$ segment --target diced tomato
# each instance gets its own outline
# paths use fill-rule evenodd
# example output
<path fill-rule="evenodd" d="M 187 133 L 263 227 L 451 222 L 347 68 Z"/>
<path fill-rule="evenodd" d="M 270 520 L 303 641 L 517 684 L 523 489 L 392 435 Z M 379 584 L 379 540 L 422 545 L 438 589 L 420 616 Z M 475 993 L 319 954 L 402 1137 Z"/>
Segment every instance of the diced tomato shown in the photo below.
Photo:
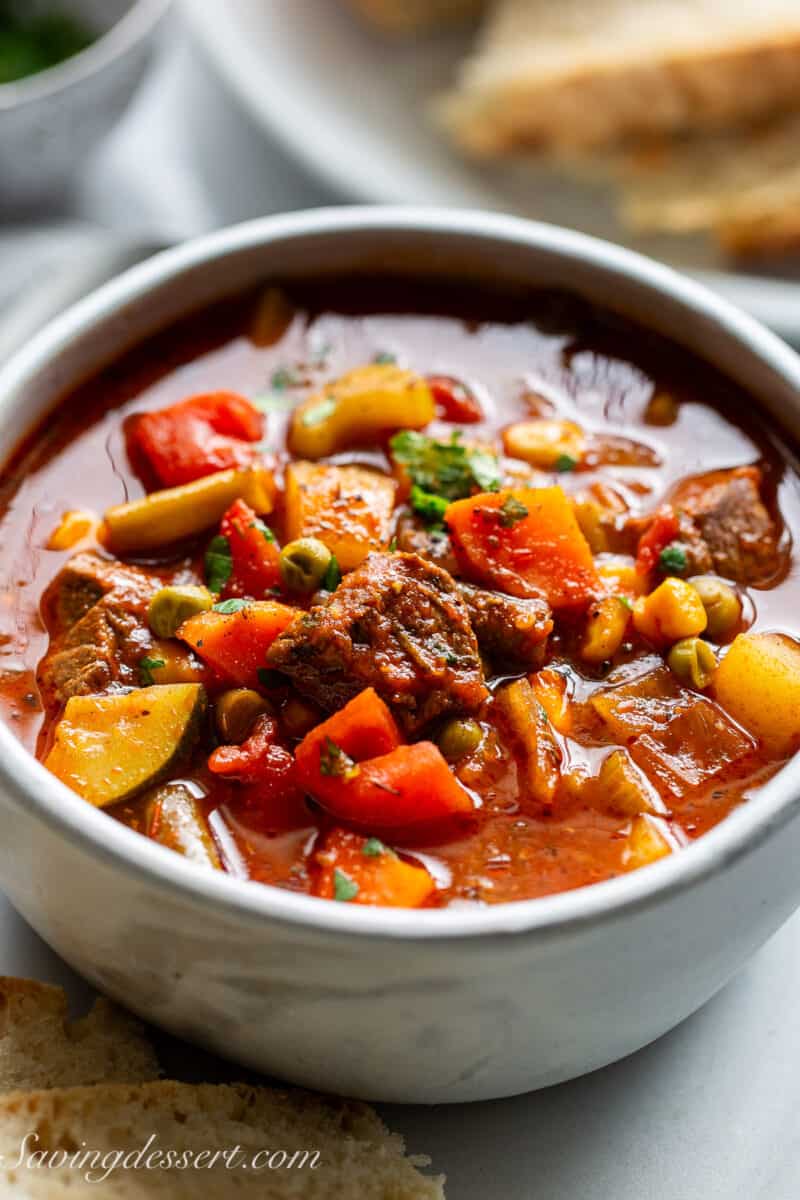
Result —
<path fill-rule="evenodd" d="M 477 398 L 471 390 L 462 382 L 453 377 L 441 375 L 427 377 L 427 382 L 440 413 L 444 420 L 462 424 L 476 423 L 483 419 L 483 411 Z"/>
<path fill-rule="evenodd" d="M 207 763 L 212 773 L 241 785 L 234 798 L 251 814 L 258 813 L 263 817 L 262 823 L 274 828 L 286 829 L 302 826 L 308 822 L 309 815 L 297 780 L 293 756 L 278 741 L 277 722 L 270 716 L 265 714 L 258 718 L 250 735 L 242 745 L 223 745 L 213 752 Z"/>
<path fill-rule="evenodd" d="M 400 732 L 387 706 L 372 688 L 367 688 L 338 712 L 309 732 L 297 748 L 295 753 L 299 780 L 308 791 L 322 801 L 330 794 L 335 800 L 339 793 L 342 779 L 347 772 L 348 761 L 354 764 L 389 753 L 401 744 Z"/>
<path fill-rule="evenodd" d="M 259 670 L 266 668 L 266 654 L 272 644 L 295 617 L 295 610 L 276 601 L 259 601 L 247 604 L 238 611 L 227 613 L 210 610 L 191 618 L 180 627 L 177 636 L 189 644 L 201 659 L 209 664 L 226 680 L 239 686 L 258 689 L 260 685 Z"/>
<path fill-rule="evenodd" d="M 414 908 L 422 906 L 435 891 L 435 881 L 424 867 L 406 862 L 375 838 L 369 838 L 338 828 L 331 831 L 314 857 L 320 870 L 314 883 L 313 894 L 319 897 L 361 904 Z"/>
<path fill-rule="evenodd" d="M 247 399 L 235 393 L 217 392 L 193 397 L 162 410 L 138 414 L 126 424 L 127 451 L 136 467 L 143 460 L 162 488 L 182 485 L 221 470 L 249 467 L 258 456 L 254 444 L 262 438 L 263 418 Z"/>
<path fill-rule="evenodd" d="M 247 596 L 259 599 L 280 583 L 280 551 L 276 540 L 269 527 L 260 520 L 254 510 L 241 499 L 234 502 L 223 518 L 220 533 L 228 539 L 233 564 L 231 576 L 224 590 L 225 597 L 242 597 Z"/>
<path fill-rule="evenodd" d="M 679 536 L 679 523 L 677 515 L 671 505 L 664 505 L 659 509 L 647 531 L 639 538 L 636 560 L 636 569 L 639 574 L 645 575 L 655 568 L 664 549 Z"/>
<path fill-rule="evenodd" d="M 484 493 L 450 504 L 444 516 L 459 564 L 468 578 L 517 596 L 545 595 L 553 609 L 585 607 L 601 587 L 590 548 L 577 522 L 573 506 L 561 487 L 505 490 L 497 493 Z"/>

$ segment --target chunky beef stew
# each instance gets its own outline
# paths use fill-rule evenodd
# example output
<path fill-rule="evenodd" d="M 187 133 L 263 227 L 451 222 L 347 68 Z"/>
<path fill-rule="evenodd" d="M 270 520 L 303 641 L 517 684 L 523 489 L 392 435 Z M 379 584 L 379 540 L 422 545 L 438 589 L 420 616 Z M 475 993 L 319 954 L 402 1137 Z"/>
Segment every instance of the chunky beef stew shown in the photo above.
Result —
<path fill-rule="evenodd" d="M 225 302 L 151 339 L 66 397 L 20 449 L 2 476 L 0 699 L 5 720 L 56 776 L 110 816 L 207 869 L 345 903 L 429 907 L 531 898 L 605 880 L 680 851 L 757 791 L 800 747 L 800 584 L 792 540 L 800 528 L 800 485 L 790 452 L 736 387 L 672 345 L 572 298 L 554 294 L 465 297 L 460 289 L 387 279 L 287 285 Z"/>

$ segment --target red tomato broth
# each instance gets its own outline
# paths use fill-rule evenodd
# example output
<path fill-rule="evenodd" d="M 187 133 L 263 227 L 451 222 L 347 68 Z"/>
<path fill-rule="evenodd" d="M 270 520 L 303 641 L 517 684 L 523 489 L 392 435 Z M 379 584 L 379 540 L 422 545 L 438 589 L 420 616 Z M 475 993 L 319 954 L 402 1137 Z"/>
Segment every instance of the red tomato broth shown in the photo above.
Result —
<path fill-rule="evenodd" d="M 756 419 L 746 396 L 695 359 L 653 336 L 571 300 L 482 296 L 476 305 L 446 287 L 416 288 L 388 280 L 288 287 L 298 313 L 275 345 L 259 348 L 246 336 L 255 300 L 251 295 L 190 318 L 127 355 L 71 395 L 23 445 L 5 471 L 2 484 L 2 562 L 0 578 L 0 712 L 28 748 L 45 754 L 58 713 L 42 710 L 35 674 L 49 642 L 38 608 L 40 595 L 73 554 L 44 548 L 62 510 L 78 508 L 101 512 L 145 491 L 125 454 L 124 420 L 134 413 L 161 409 L 193 395 L 230 390 L 252 399 L 270 392 L 298 402 L 344 372 L 385 354 L 426 375 L 462 380 L 479 404 L 484 419 L 464 425 L 464 441 L 497 442 L 501 429 L 538 412 L 577 422 L 594 436 L 626 437 L 657 450 L 659 466 L 585 467 L 541 479 L 536 486 L 560 485 L 571 495 L 599 480 L 610 483 L 627 499 L 633 516 L 652 514 L 684 477 L 757 462 L 764 473 L 766 495 L 789 531 L 800 531 L 800 486 L 777 439 Z M 591 696 L 608 685 L 608 672 L 578 661 L 579 626 L 560 616 L 547 650 L 547 663 L 568 663 L 575 700 L 570 733 L 557 733 L 564 771 L 551 814 L 530 807 L 520 795 L 520 762 L 513 740 L 493 731 L 492 699 L 476 715 L 487 732 L 481 752 L 464 757 L 453 770 L 477 802 L 473 820 L 430 845 L 398 830 L 391 845 L 414 862 L 438 863 L 439 888 L 426 903 L 497 902 L 545 895 L 609 878 L 624 870 L 623 847 L 630 822 L 583 798 L 577 785 L 593 775 L 615 742 L 590 705 Z M 319 875 L 314 853 L 336 823 L 318 806 L 280 811 L 247 803 L 235 784 L 212 775 L 205 767 L 209 744 L 175 774 L 203 791 L 202 812 L 224 826 L 239 859 L 225 863 L 235 873 L 295 891 L 314 893 Z M 669 798 L 670 819 L 685 841 L 700 836 L 756 791 L 780 766 L 755 752 L 706 783 Z M 799 569 L 794 561 L 770 589 L 748 589 L 755 630 L 781 629 L 798 636 L 794 599 Z M 277 404 L 265 415 L 267 455 L 280 484 L 289 414 Z M 178 562 L 168 554 L 151 556 L 148 563 L 165 581 L 198 571 L 203 548 L 189 546 Z M 678 400 L 677 419 L 667 426 L 649 423 L 643 416 L 655 391 L 667 391 Z M 330 460 L 388 468 L 385 446 L 344 451 Z M 137 799 L 108 810 L 126 824 L 143 832 L 142 804 Z M 641 662 L 645 650 L 639 643 L 615 655 L 614 669 Z M 424 432 L 447 439 L 455 426 L 437 418 Z M 283 545 L 281 505 L 264 519 Z M 291 374 L 289 386 L 273 387 L 281 370 Z M 494 690 L 503 683 L 503 671 L 489 681 Z M 277 689 L 278 715 L 285 692 Z"/>

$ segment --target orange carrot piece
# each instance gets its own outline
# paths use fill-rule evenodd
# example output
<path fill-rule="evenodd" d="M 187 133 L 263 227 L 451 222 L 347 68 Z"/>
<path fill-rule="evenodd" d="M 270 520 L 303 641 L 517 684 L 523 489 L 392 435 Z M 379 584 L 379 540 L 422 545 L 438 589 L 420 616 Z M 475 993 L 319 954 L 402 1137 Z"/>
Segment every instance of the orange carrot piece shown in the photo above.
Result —
<path fill-rule="evenodd" d="M 260 601 L 246 604 L 240 610 L 231 612 L 208 611 L 191 618 L 180 627 L 177 636 L 190 645 L 202 660 L 219 672 L 224 679 L 239 686 L 257 689 L 260 685 L 259 670 L 266 668 L 266 653 L 272 644 L 294 618 L 295 610 L 276 601 Z"/>
<path fill-rule="evenodd" d="M 347 901 L 357 904 L 415 908 L 424 904 L 435 890 L 435 882 L 425 868 L 404 861 L 375 838 L 367 838 L 342 829 L 333 829 L 314 858 L 320 869 L 314 884 L 313 894 L 323 898 Z"/>

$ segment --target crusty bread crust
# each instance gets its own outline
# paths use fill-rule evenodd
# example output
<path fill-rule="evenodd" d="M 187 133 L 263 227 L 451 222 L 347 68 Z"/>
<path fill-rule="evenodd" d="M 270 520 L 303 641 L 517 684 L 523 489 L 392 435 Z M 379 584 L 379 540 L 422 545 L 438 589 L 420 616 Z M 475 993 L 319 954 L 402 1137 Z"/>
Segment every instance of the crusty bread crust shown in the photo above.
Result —
<path fill-rule="evenodd" d="M 499 0 L 478 51 L 462 68 L 458 90 L 440 104 L 439 119 L 465 151 L 483 157 L 518 151 L 588 149 L 613 146 L 645 136 L 718 130 L 800 108 L 800 5 L 788 0 L 772 0 L 762 17 L 760 0 L 738 0 L 726 9 L 716 0 L 684 0 L 670 7 L 659 0 L 607 0 L 599 7 L 584 0 L 562 0 L 548 12 L 544 0 Z M 673 35 L 668 18 L 673 11 L 679 30 Z M 647 17 L 657 18 L 650 33 Z"/>
<path fill-rule="evenodd" d="M 485 5 L 486 0 L 347 0 L 350 6 L 371 23 L 386 32 L 398 34 L 412 34 L 440 26 L 460 23 L 477 15 Z"/>
<path fill-rule="evenodd" d="M 10 1200 L 89 1200 L 102 1194 L 105 1200 L 147 1200 L 151 1197 L 188 1200 L 207 1195 L 215 1200 L 357 1200 L 444 1200 L 443 1180 L 421 1175 L 417 1162 L 405 1157 L 403 1139 L 389 1132 L 372 1109 L 361 1103 L 326 1099 L 299 1091 L 283 1091 L 239 1085 L 195 1085 L 161 1081 L 131 1086 L 113 1084 L 0 1096 L 0 1192 Z M 18 1166 L 20 1145 L 26 1137 L 29 1152 L 39 1149 L 73 1154 L 82 1148 L 121 1156 L 141 1150 L 152 1137 L 151 1148 L 210 1155 L 240 1147 L 236 1167 L 219 1158 L 198 1168 L 121 1166 L 100 1183 L 87 1180 L 81 1163 L 38 1167 Z M 286 1154 L 271 1167 L 252 1170 L 253 1156 L 262 1151 Z"/>
<path fill-rule="evenodd" d="M 95 1084 L 102 1081 L 136 1082 L 158 1078 L 159 1070 L 155 1054 L 139 1022 L 106 1000 L 98 1000 L 89 1015 L 74 1021 L 68 1021 L 66 997 L 62 989 L 30 980 L 0 977 L 0 1091 Z"/>

